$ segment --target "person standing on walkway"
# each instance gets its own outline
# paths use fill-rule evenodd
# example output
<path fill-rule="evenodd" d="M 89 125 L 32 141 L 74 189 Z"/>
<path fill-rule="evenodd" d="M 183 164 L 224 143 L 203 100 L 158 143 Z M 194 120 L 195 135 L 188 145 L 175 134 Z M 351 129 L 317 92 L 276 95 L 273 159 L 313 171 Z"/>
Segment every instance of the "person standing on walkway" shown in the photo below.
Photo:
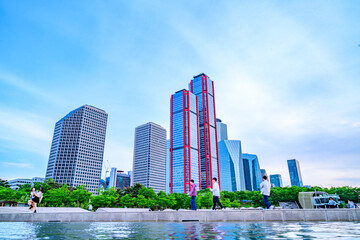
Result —
<path fill-rule="evenodd" d="M 212 210 L 215 210 L 216 206 L 217 203 L 221 208 L 222 209 L 224 208 L 220 201 L 220 191 L 219 186 L 217 182 L 217 178 L 215 176 L 212 181 L 213 183 L 213 188 L 210 188 L 210 190 L 213 194 L 213 206 Z"/>
<path fill-rule="evenodd" d="M 263 176 L 263 181 L 260 185 L 261 192 L 263 196 L 264 200 L 264 202 L 266 206 L 267 209 L 270 209 L 271 205 L 269 201 L 270 192 L 271 188 L 271 186 L 268 180 L 267 181 L 267 176 L 265 176 L 267 175 Z"/>
<path fill-rule="evenodd" d="M 192 210 L 196 210 L 195 211 L 197 210 L 196 204 L 196 200 L 195 202 L 197 193 L 196 190 L 196 184 L 195 184 L 193 179 L 192 178 L 190 182 L 191 186 L 191 189 L 188 195 L 191 197 L 191 206 Z"/>

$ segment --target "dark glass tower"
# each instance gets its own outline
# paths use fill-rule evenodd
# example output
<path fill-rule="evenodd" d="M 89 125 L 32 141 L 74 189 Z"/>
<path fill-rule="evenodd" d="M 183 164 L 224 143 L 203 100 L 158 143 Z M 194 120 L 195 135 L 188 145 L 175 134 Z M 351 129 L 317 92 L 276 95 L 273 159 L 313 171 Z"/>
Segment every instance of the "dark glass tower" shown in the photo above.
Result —
<path fill-rule="evenodd" d="M 212 178 L 215 177 L 218 179 L 219 186 L 221 186 L 218 156 L 218 142 L 217 137 L 216 114 L 215 106 L 214 87 L 213 81 L 206 75 L 203 73 L 193 77 L 189 85 L 189 88 L 191 92 L 197 96 L 198 100 L 199 126 L 200 138 L 199 137 L 200 147 L 201 181 L 201 187 L 204 189 L 212 186 Z"/>

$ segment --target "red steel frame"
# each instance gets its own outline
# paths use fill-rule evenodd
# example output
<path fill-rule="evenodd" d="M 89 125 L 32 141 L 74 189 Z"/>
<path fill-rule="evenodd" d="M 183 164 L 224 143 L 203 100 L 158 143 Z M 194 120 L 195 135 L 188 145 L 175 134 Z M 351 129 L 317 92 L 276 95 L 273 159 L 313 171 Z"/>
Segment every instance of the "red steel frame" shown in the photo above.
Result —
<path fill-rule="evenodd" d="M 184 161 L 184 193 L 187 193 L 187 186 L 190 185 L 191 175 L 191 154 L 190 133 L 190 102 L 189 91 L 184 90 L 182 93 L 183 95 L 183 134 Z M 172 194 L 173 190 L 173 140 L 172 136 L 173 132 L 173 96 L 171 96 L 171 137 L 170 158 L 171 156 L 170 165 L 171 163 L 170 170 L 170 191 Z M 189 171 L 189 175 L 188 177 L 189 181 L 187 181 L 186 166 L 187 166 L 186 159 L 186 150 L 188 150 L 188 155 L 189 159 L 188 163 Z M 188 144 L 186 144 L 186 130 L 188 132 L 187 141 L 188 139 Z M 185 119 L 185 113 L 187 116 L 187 126 L 186 128 Z M 187 107 L 185 103 L 185 98 L 187 101 Z M 197 117 L 197 128 L 198 126 L 198 115 Z M 199 176 L 199 180 L 201 181 L 201 176 Z M 199 144 L 199 137 L 198 139 L 198 146 Z"/>
<path fill-rule="evenodd" d="M 211 146 L 210 128 L 209 109 L 209 104 L 208 93 L 209 95 L 208 86 L 208 78 L 205 74 L 205 76 L 201 76 L 202 78 L 201 80 L 202 88 L 203 110 L 203 122 L 204 136 L 205 158 L 206 181 L 206 186 L 208 187 L 212 187 L 212 169 Z M 214 84 L 212 81 L 212 93 L 213 97 L 214 115 L 215 134 L 217 165 L 217 169 L 219 188 L 220 186 L 220 171 L 219 167 L 218 148 L 217 136 L 216 115 L 215 101 L 214 88 Z M 191 80 L 190 84 L 191 88 L 191 92 L 193 92 L 193 81 Z M 208 152 L 207 145 L 207 136 L 209 139 L 209 150 Z M 200 161 L 200 143 L 198 143 L 199 147 L 199 163 Z M 210 169 L 208 169 L 208 158 L 209 156 L 210 164 Z M 209 185 L 208 173 L 210 170 L 210 183 Z M 207 120 L 206 122 L 205 111 L 205 105 L 206 104 L 206 112 Z M 206 103 L 205 103 L 204 98 L 205 93 L 206 95 Z M 198 142 L 200 137 L 200 136 L 200 132 L 198 135 Z M 200 180 L 201 178 L 201 171 L 199 172 L 200 176 Z M 205 89 L 204 86 L 204 81 L 205 83 Z M 199 112 L 198 114 L 198 119 L 199 117 Z M 199 164 L 199 169 L 200 167 L 200 162 Z M 207 127 L 207 132 L 206 130 Z"/>
<path fill-rule="evenodd" d="M 199 177 L 199 190 L 201 190 L 201 167 L 200 150 L 200 135 L 199 118 L 198 101 L 198 96 L 194 96 L 196 97 L 196 108 L 197 126 L 197 134 L 198 152 L 198 167 L 199 173 L 198 171 Z M 192 79 L 190 83 L 191 89 L 191 93 L 193 93 L 193 84 Z"/>
<path fill-rule="evenodd" d="M 170 193 L 172 193 L 173 187 L 173 155 L 173 94 L 171 97 L 171 127 L 170 125 L 171 130 L 170 141 L 171 141 L 170 148 Z"/>

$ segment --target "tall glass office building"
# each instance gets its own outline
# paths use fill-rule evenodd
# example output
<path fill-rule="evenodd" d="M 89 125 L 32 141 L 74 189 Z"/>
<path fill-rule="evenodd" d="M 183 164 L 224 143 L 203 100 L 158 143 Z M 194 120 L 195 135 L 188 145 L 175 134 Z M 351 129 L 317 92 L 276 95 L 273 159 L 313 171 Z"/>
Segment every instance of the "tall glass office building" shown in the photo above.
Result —
<path fill-rule="evenodd" d="M 276 187 L 283 187 L 282 178 L 280 174 L 273 174 L 271 175 L 270 176 L 270 183 Z"/>
<path fill-rule="evenodd" d="M 223 140 L 218 143 L 219 161 L 220 170 L 221 190 L 226 191 L 236 191 L 245 190 L 245 185 L 244 170 L 242 154 L 241 145 L 241 141 L 237 140 Z"/>
<path fill-rule="evenodd" d="M 206 75 L 203 73 L 193 77 L 189 85 L 190 91 L 198 97 L 199 128 L 200 134 L 200 153 L 201 175 L 201 187 L 204 189 L 212 186 L 212 178 L 216 176 L 219 181 L 220 188 L 221 186 L 220 172 L 218 158 L 218 144 L 217 137 L 216 114 L 215 106 L 214 87 L 213 81 Z"/>
<path fill-rule="evenodd" d="M 217 117 L 216 121 L 217 131 L 217 138 L 218 142 L 219 142 L 223 140 L 228 140 L 228 138 L 227 125 L 222 122 L 220 118 L 219 120 Z"/>
<path fill-rule="evenodd" d="M 151 122 L 136 127 L 135 132 L 134 150 L 133 165 L 133 184 L 139 183 L 146 187 L 152 187 L 155 192 L 165 191 L 166 159 L 166 129 L 159 125 Z"/>
<path fill-rule="evenodd" d="M 104 111 L 95 107 L 89 105 L 85 105 L 72 111 L 56 123 L 49 158 L 46 175 L 47 179 L 52 178 L 55 182 L 72 186 L 86 185 L 88 190 L 96 194 L 96 189 L 98 189 L 101 176 L 105 139 L 108 114 Z"/>
<path fill-rule="evenodd" d="M 244 171 L 245 185 L 245 189 L 251 191 L 261 190 L 260 189 L 260 185 L 262 177 L 261 173 L 258 159 L 257 155 L 244 153 L 243 156 Z"/>
<path fill-rule="evenodd" d="M 303 187 L 302 175 L 301 174 L 300 168 L 299 161 L 295 159 L 289 159 L 291 160 L 287 160 L 290 177 L 292 187 L 293 186 Z"/>
<path fill-rule="evenodd" d="M 201 180 L 199 173 L 199 153 L 198 149 L 199 143 L 199 129 L 198 124 L 199 124 L 197 104 L 197 97 L 188 90 L 180 90 L 171 96 L 170 127 L 170 192 L 184 193 L 188 193 L 190 189 L 190 181 L 192 178 L 199 187 Z"/>

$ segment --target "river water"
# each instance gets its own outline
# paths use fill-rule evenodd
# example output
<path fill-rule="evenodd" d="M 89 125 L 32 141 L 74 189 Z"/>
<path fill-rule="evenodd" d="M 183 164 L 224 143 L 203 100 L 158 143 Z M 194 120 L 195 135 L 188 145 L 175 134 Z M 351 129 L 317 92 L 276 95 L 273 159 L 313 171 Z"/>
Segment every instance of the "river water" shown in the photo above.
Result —
<path fill-rule="evenodd" d="M 142 222 L 138 223 L 110 222 L 95 222 L 91 223 L 87 222 L 75 223 L 34 223 L 12 222 L 0 222 L 0 239 L 360 239 L 360 222 L 255 222 L 251 223 L 235 222 L 186 222 L 182 223 L 168 222 Z"/>

